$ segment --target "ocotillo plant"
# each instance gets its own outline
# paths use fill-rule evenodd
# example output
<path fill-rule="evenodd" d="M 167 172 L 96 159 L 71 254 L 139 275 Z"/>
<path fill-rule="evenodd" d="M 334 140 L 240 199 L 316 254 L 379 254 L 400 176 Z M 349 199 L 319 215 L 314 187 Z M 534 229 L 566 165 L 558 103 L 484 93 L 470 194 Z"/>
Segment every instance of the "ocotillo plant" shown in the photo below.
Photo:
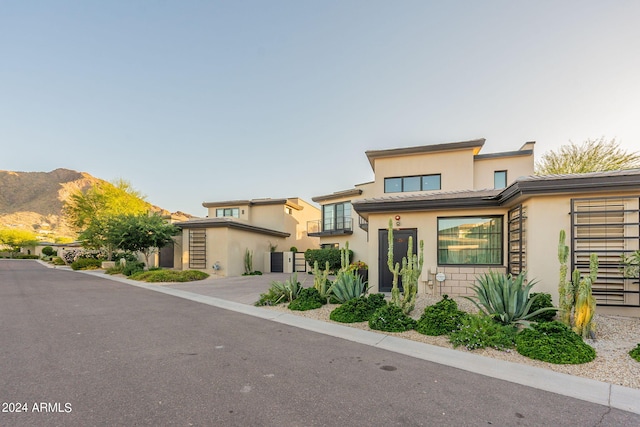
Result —
<path fill-rule="evenodd" d="M 391 295 L 391 300 L 392 304 L 400 308 L 405 314 L 409 314 L 415 307 L 418 279 L 421 273 L 424 261 L 423 251 L 424 245 L 422 240 L 419 244 L 420 250 L 420 256 L 413 254 L 413 238 L 409 237 L 407 253 L 407 257 L 403 257 L 402 262 L 402 270 L 399 263 L 393 263 L 393 251 L 394 247 L 393 240 L 393 223 L 390 219 L 388 234 L 388 267 L 393 276 Z M 398 285 L 398 276 L 402 276 L 402 281 L 403 291 L 401 295 Z"/>
<path fill-rule="evenodd" d="M 572 282 L 567 280 L 567 275 L 568 269 L 567 264 L 569 249 L 565 242 L 566 234 L 564 230 L 560 230 L 558 249 L 558 259 L 560 263 L 559 289 L 559 307 L 558 316 L 560 321 L 568 326 L 571 326 L 571 312 L 573 307 L 575 290 Z"/>
<path fill-rule="evenodd" d="M 593 338 L 595 333 L 595 326 L 592 321 L 596 305 L 596 301 L 592 294 L 592 286 L 595 282 L 597 278 L 598 264 L 598 259 L 597 254 L 593 253 L 590 256 L 590 271 L 587 277 L 581 277 L 577 269 L 573 273 L 574 282 L 578 283 L 576 292 L 574 297 L 575 301 L 573 329 L 576 333 L 584 338 Z"/>

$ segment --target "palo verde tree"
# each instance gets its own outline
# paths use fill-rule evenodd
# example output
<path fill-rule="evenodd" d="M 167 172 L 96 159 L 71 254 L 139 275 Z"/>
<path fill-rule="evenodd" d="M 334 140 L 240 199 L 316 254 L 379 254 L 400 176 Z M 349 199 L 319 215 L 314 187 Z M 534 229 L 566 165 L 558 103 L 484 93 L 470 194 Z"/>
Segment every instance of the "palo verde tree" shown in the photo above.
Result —
<path fill-rule="evenodd" d="M 118 236 L 114 234 L 113 228 L 119 221 L 118 217 L 122 215 L 130 215 L 145 214 L 150 210 L 151 206 L 142 194 L 135 190 L 127 181 L 120 179 L 112 183 L 101 182 L 84 191 L 78 191 L 72 194 L 64 207 L 64 212 L 68 222 L 79 232 L 79 238 L 85 247 L 96 249 L 105 249 L 110 259 L 118 241 Z"/>
<path fill-rule="evenodd" d="M 629 153 L 622 149 L 615 139 L 608 141 L 603 138 L 595 140 L 587 140 L 581 144 L 570 143 L 562 146 L 556 151 L 544 153 L 540 161 L 536 163 L 536 174 L 541 175 L 597 172 L 637 168 L 640 168 L 640 156 L 637 152 Z"/>
<path fill-rule="evenodd" d="M 21 247 L 37 245 L 37 237 L 32 231 L 17 229 L 0 229 L 0 247 L 4 246 L 8 248 L 12 254 L 19 252 Z"/>
<path fill-rule="evenodd" d="M 149 266 L 149 256 L 157 250 L 168 245 L 173 241 L 172 237 L 180 233 L 180 229 L 167 221 L 158 214 L 153 214 L 149 215 L 145 214 L 130 214 L 118 216 L 113 222 L 111 232 L 111 236 L 116 236 L 115 247 L 122 250 L 143 253 L 146 265 Z"/>

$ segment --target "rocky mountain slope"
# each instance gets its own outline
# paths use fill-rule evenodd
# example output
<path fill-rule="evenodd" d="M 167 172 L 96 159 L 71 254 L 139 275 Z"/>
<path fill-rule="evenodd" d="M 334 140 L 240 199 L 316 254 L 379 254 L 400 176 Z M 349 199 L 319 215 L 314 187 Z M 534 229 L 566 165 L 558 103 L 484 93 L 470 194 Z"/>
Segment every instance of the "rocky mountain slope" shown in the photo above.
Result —
<path fill-rule="evenodd" d="M 15 228 L 28 230 L 37 233 L 41 239 L 50 240 L 57 238 L 75 239 L 76 235 L 66 222 L 62 213 L 65 201 L 77 190 L 84 190 L 104 180 L 94 177 L 87 173 L 66 169 L 57 169 L 50 172 L 26 172 L 0 171 L 0 228 Z M 179 213 L 172 214 L 182 220 L 188 219 L 191 215 Z M 153 209 L 165 214 L 170 212 L 154 206 Z"/>

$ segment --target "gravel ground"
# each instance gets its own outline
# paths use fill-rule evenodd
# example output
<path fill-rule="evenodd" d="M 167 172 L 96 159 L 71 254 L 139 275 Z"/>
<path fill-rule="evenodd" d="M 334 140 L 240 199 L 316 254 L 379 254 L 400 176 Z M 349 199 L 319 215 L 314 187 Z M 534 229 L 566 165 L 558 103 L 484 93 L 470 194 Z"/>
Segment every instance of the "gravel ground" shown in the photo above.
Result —
<path fill-rule="evenodd" d="M 596 326 L 596 340 L 584 340 L 596 350 L 597 356 L 592 362 L 579 365 L 558 365 L 535 360 L 522 356 L 514 350 L 502 351 L 491 349 L 474 350 L 472 353 L 494 358 L 538 367 L 568 374 L 633 388 L 640 389 L 640 363 L 631 358 L 627 353 L 640 342 L 640 318 L 632 318 L 612 316 L 607 316 L 595 314 L 594 319 Z M 433 337 L 420 334 L 414 330 L 400 333 L 385 333 L 411 340 L 453 349 L 446 336 Z M 337 305 L 328 304 L 319 309 L 301 312 L 290 310 L 284 305 L 266 308 L 335 323 L 329 319 L 329 314 Z M 441 296 L 419 295 L 412 317 L 418 319 L 426 306 L 434 304 L 440 300 Z M 454 297 L 460 309 L 470 312 L 478 312 L 477 308 L 469 301 L 463 298 Z M 366 330 L 371 330 L 366 322 L 344 325 Z M 469 351 L 462 347 L 457 347 L 457 351 Z"/>

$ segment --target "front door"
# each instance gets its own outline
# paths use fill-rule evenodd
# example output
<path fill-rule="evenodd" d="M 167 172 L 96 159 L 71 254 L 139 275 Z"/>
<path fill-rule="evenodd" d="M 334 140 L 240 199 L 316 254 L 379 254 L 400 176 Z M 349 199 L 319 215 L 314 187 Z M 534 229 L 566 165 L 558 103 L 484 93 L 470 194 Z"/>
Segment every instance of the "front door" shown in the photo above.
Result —
<path fill-rule="evenodd" d="M 391 292 L 393 280 L 393 275 L 388 267 L 388 229 L 381 229 L 379 232 L 379 260 L 379 292 Z M 393 231 L 393 241 L 394 251 L 393 256 L 394 264 L 399 263 L 402 269 L 402 258 L 407 256 L 407 252 L 409 241 L 409 237 L 412 237 L 413 254 L 417 254 L 417 229 L 402 229 Z M 398 283 L 398 287 L 402 290 L 401 278 L 399 276 Z"/>

